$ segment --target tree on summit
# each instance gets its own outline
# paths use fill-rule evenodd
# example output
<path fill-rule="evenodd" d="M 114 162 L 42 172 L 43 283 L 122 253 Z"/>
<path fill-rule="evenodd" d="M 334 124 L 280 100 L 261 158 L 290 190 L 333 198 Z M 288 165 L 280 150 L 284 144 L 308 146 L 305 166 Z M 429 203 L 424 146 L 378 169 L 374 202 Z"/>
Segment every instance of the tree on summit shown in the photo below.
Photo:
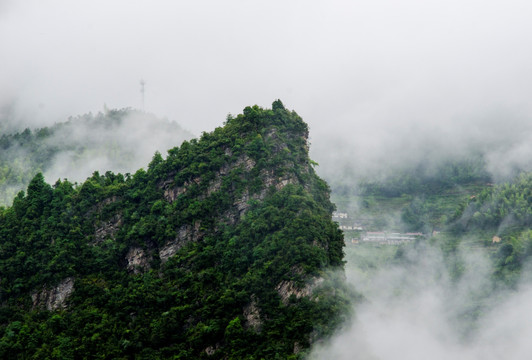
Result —
<path fill-rule="evenodd" d="M 283 104 L 279 98 L 272 103 L 272 109 L 273 111 L 280 110 L 285 110 L 285 108 Z"/>

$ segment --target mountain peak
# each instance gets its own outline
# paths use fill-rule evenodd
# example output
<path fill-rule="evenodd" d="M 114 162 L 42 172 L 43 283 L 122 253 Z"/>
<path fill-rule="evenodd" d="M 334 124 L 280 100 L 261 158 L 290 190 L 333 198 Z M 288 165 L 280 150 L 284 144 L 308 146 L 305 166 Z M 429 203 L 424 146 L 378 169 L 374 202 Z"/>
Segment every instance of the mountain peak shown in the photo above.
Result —
<path fill-rule="evenodd" d="M 155 357 L 206 358 L 261 358 L 299 356 L 314 341 L 329 334 L 340 321 L 340 310 L 348 306 L 332 269 L 343 269 L 343 235 L 331 220 L 332 206 L 327 184 L 315 174 L 308 156 L 308 127 L 296 113 L 286 110 L 279 100 L 269 110 L 254 106 L 245 108 L 243 114 L 228 119 L 225 125 L 170 150 L 166 158 L 157 152 L 146 170 L 139 170 L 132 176 L 96 173 L 77 188 L 66 181 L 47 188 L 41 176 L 32 182 L 33 187 L 46 188 L 46 201 L 35 202 L 34 190 L 18 197 L 12 208 L 0 210 L 0 271 L 2 278 L 0 288 L 8 325 L 23 317 L 25 326 L 35 328 L 33 347 L 29 353 L 45 356 L 46 349 L 58 348 L 60 342 L 68 341 L 79 357 L 109 354 L 122 357 L 132 354 Z M 58 330 L 55 324 L 58 315 L 64 325 Z M 53 339 L 45 337 L 50 331 L 58 333 Z"/>

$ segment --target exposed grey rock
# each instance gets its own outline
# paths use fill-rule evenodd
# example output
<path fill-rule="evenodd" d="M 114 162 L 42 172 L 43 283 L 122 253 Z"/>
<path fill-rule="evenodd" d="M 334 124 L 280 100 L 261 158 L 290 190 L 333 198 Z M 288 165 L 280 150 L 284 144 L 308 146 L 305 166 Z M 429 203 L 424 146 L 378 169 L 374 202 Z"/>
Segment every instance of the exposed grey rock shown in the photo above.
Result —
<path fill-rule="evenodd" d="M 291 171 L 281 177 L 272 170 L 262 169 L 259 176 L 263 183 L 262 189 L 259 192 L 250 194 L 247 188 L 240 196 L 234 196 L 233 207 L 220 216 L 220 221 L 230 225 L 236 225 L 249 209 L 251 200 L 261 201 L 265 198 L 268 192 L 272 187 L 278 191 L 290 184 L 299 184 L 299 180 Z M 256 165 L 256 161 L 251 158 L 245 153 L 236 159 L 226 162 L 216 173 L 214 177 L 208 184 L 204 193 L 197 196 L 197 200 L 202 200 L 216 192 L 221 191 L 223 183 L 224 176 L 229 175 L 234 169 L 242 169 L 242 177 L 246 177 L 253 169 Z M 164 263 L 188 243 L 198 241 L 205 235 L 199 231 L 199 222 L 193 225 L 183 225 L 178 229 L 176 238 L 166 243 L 163 247 L 159 249 L 159 256 L 162 262 Z M 189 186 L 202 183 L 201 177 L 197 177 L 179 186 L 175 186 L 174 176 L 177 174 L 173 173 L 172 177 L 160 183 L 159 187 L 163 189 L 164 197 L 167 201 L 172 202 L 176 200 L 179 196 L 186 193 Z M 274 138 L 275 143 L 278 138 L 275 128 L 266 136 Z M 225 149 L 225 154 L 228 160 L 233 155 L 230 149 Z M 277 152 L 288 147 L 283 142 L 279 141 L 281 144 Z"/>
<path fill-rule="evenodd" d="M 208 188 L 207 189 L 207 196 L 209 196 L 214 193 L 220 190 L 222 185 L 223 180 L 221 176 L 218 176 L 210 183 Z"/>
<path fill-rule="evenodd" d="M 264 185 L 263 190 L 258 193 L 250 195 L 246 190 L 241 197 L 235 200 L 233 204 L 235 209 L 237 210 L 237 214 L 232 216 L 227 217 L 232 221 L 229 223 L 233 224 L 237 222 L 248 210 L 250 207 L 250 200 L 256 200 L 260 201 L 265 198 L 269 188 L 272 186 L 278 191 L 282 189 L 289 184 L 299 184 L 298 180 L 294 177 L 290 176 L 282 177 L 281 178 L 277 177 L 273 174 L 265 171 L 261 175 L 262 180 Z"/>
<path fill-rule="evenodd" d="M 111 196 L 111 197 L 105 199 L 100 202 L 97 206 L 98 211 L 101 211 L 105 206 L 113 203 L 119 200 L 119 197 L 115 196 Z"/>
<path fill-rule="evenodd" d="M 96 228 L 94 236 L 94 241 L 90 244 L 95 245 L 104 241 L 105 239 L 110 238 L 114 239 L 116 234 L 123 222 L 122 215 L 120 214 L 115 214 L 112 218 L 105 222 L 101 222 L 97 228 Z"/>
<path fill-rule="evenodd" d="M 61 308 L 66 308 L 66 301 L 69 296 L 74 290 L 74 277 L 67 277 L 58 284 L 58 285 L 51 289 L 44 287 L 39 291 L 36 291 L 31 294 L 33 306 L 34 308 L 41 307 L 45 307 L 47 310 L 52 311 Z"/>
<path fill-rule="evenodd" d="M 194 242 L 198 241 L 202 238 L 204 234 L 200 231 L 201 221 L 196 221 L 193 226 L 189 225 L 185 225 L 181 226 L 177 232 L 177 237 L 173 240 L 168 242 L 160 249 L 159 254 L 160 260 L 164 263 L 172 256 L 176 254 L 180 249 L 190 242 Z"/>
<path fill-rule="evenodd" d="M 168 202 L 172 202 L 176 200 L 179 195 L 184 194 L 187 190 L 186 186 L 180 186 L 182 187 L 169 188 L 164 190 L 164 197 Z"/>
<path fill-rule="evenodd" d="M 87 217 L 95 212 L 100 212 L 102 211 L 104 207 L 117 201 L 120 199 L 118 196 L 111 196 L 111 197 L 104 199 L 95 205 L 87 212 Z"/>
<path fill-rule="evenodd" d="M 165 199 L 170 203 L 174 201 L 181 195 L 187 192 L 188 187 L 193 184 L 199 184 L 201 180 L 200 176 L 188 181 L 187 181 L 181 186 L 172 186 L 174 180 L 167 180 L 160 184 L 160 187 L 164 189 L 164 193 L 163 194 Z"/>
<path fill-rule="evenodd" d="M 260 311 L 257 298 L 253 294 L 251 297 L 251 302 L 243 308 L 243 314 L 246 320 L 243 326 L 247 329 L 250 329 L 258 333 L 260 333 L 262 329 L 263 323 L 260 317 Z"/>
<path fill-rule="evenodd" d="M 321 284 L 325 280 L 320 277 L 318 278 L 314 278 L 310 281 L 303 287 L 299 287 L 292 281 L 288 281 L 284 280 L 279 283 L 276 287 L 276 289 L 281 298 L 284 305 L 287 305 L 291 296 L 294 295 L 298 299 L 302 297 L 307 297 L 311 296 L 315 288 Z"/>
<path fill-rule="evenodd" d="M 138 274 L 145 271 L 149 269 L 149 264 L 151 260 L 151 256 L 147 255 L 143 249 L 139 247 L 131 247 L 126 255 L 126 259 L 128 263 L 127 266 L 128 271 L 133 273 Z"/>
<path fill-rule="evenodd" d="M 216 351 L 220 348 L 220 344 L 218 343 L 217 342 L 215 346 L 210 346 L 204 349 L 205 353 L 209 356 L 210 356 L 214 355 Z"/>
<path fill-rule="evenodd" d="M 215 352 L 216 351 L 214 347 L 212 346 L 207 347 L 204 351 L 205 351 L 205 352 L 208 356 L 212 356 Z"/>
<path fill-rule="evenodd" d="M 248 156 L 244 154 L 235 161 L 231 163 L 224 164 L 216 174 L 215 178 L 208 186 L 205 196 L 201 197 L 209 196 L 213 193 L 218 191 L 221 189 L 223 176 L 227 175 L 234 169 L 240 167 L 246 172 L 249 172 L 256 164 L 256 162 Z M 164 198 L 169 202 L 173 202 L 181 195 L 187 192 L 189 186 L 195 184 L 199 185 L 201 182 L 201 177 L 197 177 L 179 186 L 173 186 L 174 182 L 174 179 L 169 179 L 160 183 L 159 187 L 163 189 Z M 226 149 L 226 154 L 230 154 L 230 150 Z"/>

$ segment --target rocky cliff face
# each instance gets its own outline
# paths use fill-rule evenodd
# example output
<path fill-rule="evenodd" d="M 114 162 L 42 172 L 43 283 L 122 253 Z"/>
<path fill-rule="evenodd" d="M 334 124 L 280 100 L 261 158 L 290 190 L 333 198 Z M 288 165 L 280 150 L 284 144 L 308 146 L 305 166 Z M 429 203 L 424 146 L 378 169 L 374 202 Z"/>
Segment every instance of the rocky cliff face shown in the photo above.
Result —
<path fill-rule="evenodd" d="M 216 223 L 236 226 L 254 202 L 260 202 L 267 196 L 268 192 L 281 190 L 288 185 L 302 185 L 308 189 L 311 184 L 306 184 L 302 178 L 301 174 L 308 177 L 313 172 L 307 160 L 297 165 L 300 167 L 295 172 L 295 159 L 291 156 L 294 149 L 289 143 L 296 142 L 299 147 L 298 152 L 302 152 L 306 158 L 308 149 L 308 133 L 307 129 L 280 134 L 278 127 L 263 128 L 261 139 L 264 145 L 263 150 L 267 152 L 267 159 L 282 158 L 277 167 L 264 165 L 264 161 L 259 160 L 265 154 L 250 154 L 245 151 L 234 150 L 233 144 L 229 144 L 220 146 L 220 157 L 224 159 L 216 169 L 210 169 L 211 177 L 201 173 L 184 179 L 179 177 L 179 171 L 171 170 L 169 176 L 158 181 L 157 186 L 161 190 L 165 201 L 172 204 L 180 200 L 188 201 L 191 197 L 196 201 L 201 202 L 218 195 L 222 192 L 229 195 L 230 206 L 222 206 L 214 214 Z M 201 241 L 209 232 L 201 228 L 201 220 L 192 219 L 177 227 L 174 238 L 167 240 L 157 248 L 159 259 L 164 263 L 189 243 Z M 109 220 L 100 222 L 95 233 L 95 243 L 101 242 L 106 238 L 114 238 L 123 222 L 122 212 L 117 212 Z M 133 260 L 132 253 L 140 254 L 139 247 L 132 246 L 125 255 L 128 269 L 132 271 L 133 264 L 141 260 Z M 252 181 L 261 185 L 252 189 L 248 186 L 235 189 L 239 182 L 248 184 Z M 142 266 L 135 265 L 135 272 L 149 269 L 148 263 L 144 261 Z M 235 178 L 232 182 L 227 184 L 226 178 Z M 112 202 L 106 199 L 103 205 Z M 188 169 L 180 169 L 182 173 Z M 219 226 L 215 226 L 215 230 L 219 230 Z M 153 253 L 144 257 L 154 256 Z M 99 205 L 100 210 L 104 207 Z"/>
<path fill-rule="evenodd" d="M 68 277 L 63 280 L 53 288 L 48 288 L 44 287 L 38 291 L 32 292 L 31 296 L 34 308 L 44 308 L 50 311 L 61 309 L 65 309 L 67 306 L 66 302 L 68 298 L 74 289 L 74 277 Z"/>
<path fill-rule="evenodd" d="M 244 153 L 233 161 L 225 163 L 215 174 L 214 178 L 203 184 L 201 177 L 195 178 L 191 182 L 186 181 L 182 186 L 176 186 L 171 179 L 164 180 L 160 185 L 164 193 L 164 199 L 170 203 L 175 201 L 181 196 L 187 193 L 190 186 L 203 186 L 204 191 L 195 197 L 196 199 L 203 200 L 220 191 L 225 191 L 228 189 L 222 189 L 223 179 L 233 173 L 239 173 L 240 180 L 244 180 L 254 170 L 257 165 L 255 161 Z M 232 205 L 227 211 L 217 214 L 218 220 L 231 225 L 236 225 L 249 209 L 253 201 L 259 201 L 263 200 L 269 190 L 279 191 L 289 184 L 299 184 L 299 181 L 294 174 L 287 174 L 280 176 L 271 169 L 261 169 L 258 173 L 258 180 L 262 181 L 263 186 L 259 191 L 252 193 L 247 187 L 240 193 L 234 193 L 231 199 Z M 187 224 L 182 226 L 178 229 L 176 238 L 167 242 L 160 250 L 159 255 L 162 261 L 165 262 L 180 249 L 190 242 L 200 241 L 205 234 L 200 229 L 200 222 L 196 221 L 192 224 Z M 230 155 L 230 151 L 226 148 L 225 153 Z"/>

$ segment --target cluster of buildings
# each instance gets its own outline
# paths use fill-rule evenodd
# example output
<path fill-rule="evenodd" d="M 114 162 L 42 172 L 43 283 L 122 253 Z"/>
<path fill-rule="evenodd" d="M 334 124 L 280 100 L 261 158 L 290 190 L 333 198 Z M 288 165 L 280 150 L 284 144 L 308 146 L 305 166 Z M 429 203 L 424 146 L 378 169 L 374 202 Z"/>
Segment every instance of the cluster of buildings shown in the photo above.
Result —
<path fill-rule="evenodd" d="M 419 238 L 423 236 L 423 234 L 418 232 L 414 233 L 398 233 L 376 232 L 366 232 L 361 239 L 362 242 L 392 245 L 397 245 L 412 242 Z"/>
<path fill-rule="evenodd" d="M 382 231 L 378 232 L 372 232 L 368 231 L 361 234 L 361 238 L 352 238 L 351 241 L 354 245 L 361 242 L 365 243 L 369 243 L 391 245 L 398 245 L 412 242 L 421 237 L 423 237 L 423 233 L 417 232 L 406 233 L 386 232 Z M 334 221 L 338 221 L 340 230 L 360 231 L 361 233 L 365 230 L 362 225 L 355 223 L 351 225 L 346 225 L 346 219 L 348 219 L 348 214 L 343 212 L 333 212 L 332 216 Z"/>
<path fill-rule="evenodd" d="M 358 225 L 339 225 L 339 228 L 342 230 L 362 231 L 364 230 L 362 226 Z"/>
<path fill-rule="evenodd" d="M 338 222 L 339 223 L 339 227 L 341 230 L 362 231 L 364 230 L 361 224 L 346 225 L 340 223 L 342 219 L 346 219 L 348 218 L 348 214 L 343 212 L 333 212 L 332 216 L 333 220 Z"/>
<path fill-rule="evenodd" d="M 332 213 L 332 216 L 333 220 L 346 219 L 348 218 L 348 214 L 343 212 L 338 212 L 336 211 Z"/>

